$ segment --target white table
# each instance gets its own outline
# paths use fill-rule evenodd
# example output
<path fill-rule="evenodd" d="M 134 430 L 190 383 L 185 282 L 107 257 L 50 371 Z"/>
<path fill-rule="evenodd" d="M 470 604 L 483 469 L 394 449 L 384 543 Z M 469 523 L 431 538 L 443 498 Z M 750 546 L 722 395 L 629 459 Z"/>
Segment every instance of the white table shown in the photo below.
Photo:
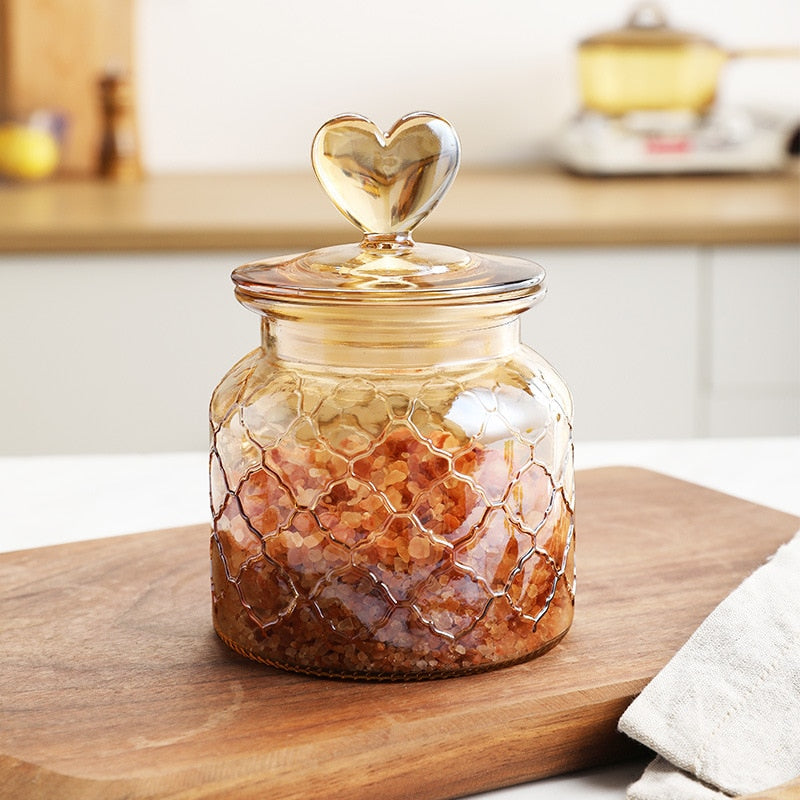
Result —
<path fill-rule="evenodd" d="M 170 454 L 0 457 L 0 552 L 209 521 L 206 453 L 174 453 Z M 578 469 L 621 464 L 646 467 L 800 516 L 800 437 L 766 439 L 712 439 L 679 441 L 576 443 L 576 465 Z M 481 794 L 482 800 L 541 800 L 565 796 L 575 800 L 623 800 L 626 786 L 642 772 L 644 761 L 540 781 Z"/>

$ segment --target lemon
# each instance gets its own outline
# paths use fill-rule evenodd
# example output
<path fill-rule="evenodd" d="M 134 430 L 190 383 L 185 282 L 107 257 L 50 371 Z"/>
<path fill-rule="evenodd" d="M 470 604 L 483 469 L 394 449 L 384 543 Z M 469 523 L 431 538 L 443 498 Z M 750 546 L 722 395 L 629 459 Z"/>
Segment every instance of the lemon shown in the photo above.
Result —
<path fill-rule="evenodd" d="M 15 123 L 0 124 L 0 174 L 8 177 L 22 179 L 38 179 L 50 176 L 58 164 L 59 154 L 58 143 L 53 135 L 46 131 Z"/>

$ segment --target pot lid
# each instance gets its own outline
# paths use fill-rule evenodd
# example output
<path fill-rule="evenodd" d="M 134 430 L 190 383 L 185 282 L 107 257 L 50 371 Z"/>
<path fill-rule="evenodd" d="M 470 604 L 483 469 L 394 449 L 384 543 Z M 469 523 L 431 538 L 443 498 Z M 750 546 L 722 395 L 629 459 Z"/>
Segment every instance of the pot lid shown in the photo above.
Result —
<path fill-rule="evenodd" d="M 312 165 L 319 181 L 339 211 L 362 231 L 362 242 L 254 262 L 238 268 L 232 273 L 238 299 L 248 304 L 269 301 L 304 303 L 401 302 L 448 304 L 492 301 L 544 294 L 544 269 L 525 259 L 475 254 L 449 246 L 415 243 L 411 233 L 440 200 L 453 181 L 460 162 L 460 142 L 453 127 L 441 116 L 419 112 L 404 116 L 385 134 L 366 118 L 358 115 L 339 115 L 321 127 L 312 143 Z"/>
<path fill-rule="evenodd" d="M 580 42 L 579 47 L 605 45 L 656 47 L 663 46 L 695 45 L 700 44 L 716 46 L 713 41 L 699 34 L 679 30 L 671 27 L 663 10 L 658 3 L 646 2 L 634 7 L 624 27 L 590 36 Z"/>

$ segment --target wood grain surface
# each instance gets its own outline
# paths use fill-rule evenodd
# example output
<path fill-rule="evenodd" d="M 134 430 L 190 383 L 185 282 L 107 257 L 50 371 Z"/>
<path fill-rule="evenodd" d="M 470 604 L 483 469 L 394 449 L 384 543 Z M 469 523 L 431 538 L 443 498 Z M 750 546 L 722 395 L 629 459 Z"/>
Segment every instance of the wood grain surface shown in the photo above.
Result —
<path fill-rule="evenodd" d="M 800 526 L 799 518 L 633 467 L 584 471 L 578 474 L 578 599 L 574 626 L 562 644 L 537 660 L 493 672 L 432 682 L 375 684 L 318 679 L 284 673 L 245 660 L 226 649 L 211 632 L 207 526 L 196 526 L 10 553 L 0 556 L 0 794 L 10 797 L 97 800 L 245 798 L 448 798 L 621 759 L 634 752 L 632 743 L 614 731 L 621 712 L 717 604 Z"/>
<path fill-rule="evenodd" d="M 780 174 L 591 179 L 543 169 L 521 169 L 514 172 L 482 172 L 463 170 L 433 214 L 414 234 L 419 241 L 444 243 L 466 248 L 620 245 L 702 244 L 706 245 L 800 243 L 800 182 L 796 168 Z M 115 185 L 92 180 L 58 181 L 27 185 L 0 185 L 0 251 L 124 251 L 226 249 L 300 251 L 358 240 L 357 231 L 336 211 L 309 170 L 297 174 L 157 175 L 131 185 Z"/>

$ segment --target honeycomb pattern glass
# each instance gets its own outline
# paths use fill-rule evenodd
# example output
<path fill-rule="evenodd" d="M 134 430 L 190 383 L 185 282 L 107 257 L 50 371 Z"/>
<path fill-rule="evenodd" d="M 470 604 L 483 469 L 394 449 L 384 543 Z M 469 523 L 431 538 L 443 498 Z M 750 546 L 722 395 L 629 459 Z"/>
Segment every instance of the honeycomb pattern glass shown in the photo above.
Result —
<path fill-rule="evenodd" d="M 216 392 L 212 404 L 211 484 L 214 525 L 211 547 L 215 625 L 220 636 L 237 651 L 273 665 L 316 674 L 384 678 L 410 678 L 469 672 L 527 659 L 557 643 L 571 624 L 574 595 L 574 555 L 572 441 L 568 410 L 558 392 L 543 388 L 559 378 L 519 357 L 475 363 L 468 369 L 442 369 L 437 376 L 420 379 L 311 372 L 270 361 L 259 349 L 238 364 Z"/>

